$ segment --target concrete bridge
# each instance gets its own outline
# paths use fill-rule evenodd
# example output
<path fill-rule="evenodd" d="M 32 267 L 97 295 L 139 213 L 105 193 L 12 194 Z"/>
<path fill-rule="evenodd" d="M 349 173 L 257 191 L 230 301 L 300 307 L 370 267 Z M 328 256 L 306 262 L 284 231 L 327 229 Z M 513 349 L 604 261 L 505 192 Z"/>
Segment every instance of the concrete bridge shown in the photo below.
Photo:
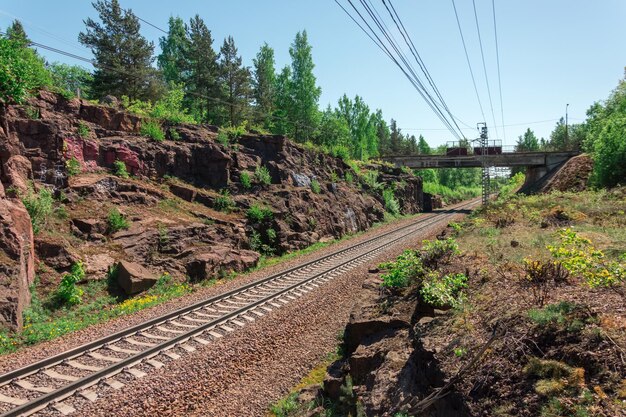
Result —
<path fill-rule="evenodd" d="M 532 193 L 532 188 L 539 186 L 546 181 L 567 161 L 581 152 L 574 151 L 562 151 L 560 152 L 515 152 L 486 155 L 425 155 L 403 156 L 390 156 L 383 159 L 399 167 L 406 166 L 413 169 L 440 168 L 462 168 L 483 167 L 483 161 L 486 167 L 526 167 L 526 181 L 522 189 Z"/>

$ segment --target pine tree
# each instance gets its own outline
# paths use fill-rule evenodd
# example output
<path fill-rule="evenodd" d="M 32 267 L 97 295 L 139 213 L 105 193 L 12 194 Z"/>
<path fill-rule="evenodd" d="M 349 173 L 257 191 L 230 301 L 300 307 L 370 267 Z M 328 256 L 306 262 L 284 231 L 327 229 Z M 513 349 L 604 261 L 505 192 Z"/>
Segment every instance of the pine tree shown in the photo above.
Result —
<path fill-rule="evenodd" d="M 292 135 L 294 131 L 293 125 L 290 121 L 290 112 L 293 108 L 293 103 L 291 81 L 291 70 L 289 66 L 285 66 L 277 77 L 276 82 L 275 101 L 274 105 L 275 109 L 274 114 L 274 125 L 272 131 L 274 134 L 285 135 Z"/>
<path fill-rule="evenodd" d="M 219 79 L 224 98 L 227 114 L 227 121 L 232 126 L 237 126 L 246 118 L 249 108 L 251 91 L 250 84 L 250 70 L 246 67 L 242 66 L 242 58 L 238 54 L 233 37 L 231 36 L 225 39 L 220 51 L 220 59 L 219 63 L 220 71 L 220 75 Z"/>
<path fill-rule="evenodd" d="M 390 154 L 395 155 L 399 155 L 402 151 L 402 144 L 403 138 L 402 134 L 399 129 L 395 120 L 391 118 L 390 127 L 391 132 L 390 135 Z"/>
<path fill-rule="evenodd" d="M 276 89 L 276 83 L 277 79 L 275 71 L 275 66 L 274 51 L 266 42 L 260 49 L 253 61 L 254 67 L 254 76 L 252 81 L 253 87 L 253 95 L 255 102 L 255 122 L 262 124 L 266 129 L 271 129 L 272 125 L 272 115 L 273 117 Z"/>
<path fill-rule="evenodd" d="M 108 94 L 119 96 L 125 95 L 132 99 L 150 99 L 151 89 L 155 76 L 155 71 L 151 66 L 154 47 L 153 43 L 148 41 L 139 33 L 140 27 L 139 21 L 131 10 L 122 10 L 117 0 L 97 0 L 93 5 L 98 12 L 102 23 L 98 23 L 89 18 L 85 21 L 86 31 L 79 34 L 79 41 L 92 50 L 96 61 L 92 89 L 95 97 L 102 97 Z"/>
<path fill-rule="evenodd" d="M 159 43 L 162 51 L 157 60 L 158 66 L 161 71 L 166 82 L 179 84 L 187 78 L 188 64 L 187 58 L 189 53 L 189 46 L 190 42 L 187 36 L 187 28 L 183 21 L 180 17 L 170 17 L 169 22 L 169 28 L 167 36 L 159 38 Z"/>
<path fill-rule="evenodd" d="M 309 45 L 306 31 L 297 33 L 294 41 L 290 48 L 289 52 L 292 60 L 292 75 L 291 84 L 293 104 L 290 120 L 294 125 L 294 138 L 298 141 L 306 141 L 312 139 L 315 131 L 319 122 L 319 118 L 318 101 L 321 94 L 321 90 L 316 84 L 316 78 L 313 73 L 314 65 L 312 57 L 312 47 Z"/>
<path fill-rule="evenodd" d="M 417 148 L 419 154 L 427 155 L 432 153 L 432 149 L 426 141 L 424 137 L 420 134 L 418 141 Z"/>
<path fill-rule="evenodd" d="M 23 47 L 29 46 L 30 41 L 23 27 L 23 26 L 19 20 L 14 20 L 11 25 L 7 28 L 6 33 L 6 37 L 11 40 L 17 43 Z"/>
<path fill-rule="evenodd" d="M 190 42 L 187 57 L 189 72 L 185 80 L 188 95 L 187 102 L 198 119 L 210 123 L 215 123 L 219 118 L 219 101 L 221 97 L 218 80 L 218 70 L 217 55 L 213 49 L 213 41 L 211 33 L 202 19 L 197 15 L 189 21 L 188 36 Z"/>

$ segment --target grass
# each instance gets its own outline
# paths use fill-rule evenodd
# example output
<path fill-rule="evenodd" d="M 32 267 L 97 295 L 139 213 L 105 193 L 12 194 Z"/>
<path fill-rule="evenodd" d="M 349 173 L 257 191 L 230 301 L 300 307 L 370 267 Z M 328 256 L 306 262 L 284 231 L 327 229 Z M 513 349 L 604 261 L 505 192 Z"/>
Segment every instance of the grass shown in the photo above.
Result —
<path fill-rule="evenodd" d="M 482 191 L 481 187 L 457 187 L 453 189 L 438 183 L 424 182 L 423 185 L 423 191 L 427 193 L 441 196 L 446 203 L 454 203 L 480 196 Z"/>
<path fill-rule="evenodd" d="M 115 233 L 121 230 L 128 229 L 130 225 L 126 217 L 116 208 L 112 208 L 109 212 L 107 219 L 108 227 L 110 233 Z"/>

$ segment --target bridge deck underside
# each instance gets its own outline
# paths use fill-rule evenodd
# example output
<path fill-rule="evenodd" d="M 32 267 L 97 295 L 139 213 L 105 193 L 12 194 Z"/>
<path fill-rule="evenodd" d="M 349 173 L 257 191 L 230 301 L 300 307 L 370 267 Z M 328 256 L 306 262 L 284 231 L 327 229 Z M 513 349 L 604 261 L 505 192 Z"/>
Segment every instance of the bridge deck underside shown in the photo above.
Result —
<path fill-rule="evenodd" d="M 385 158 L 385 160 L 399 166 L 406 166 L 412 168 L 461 168 L 482 167 L 484 161 L 486 166 L 501 167 L 508 167 L 523 166 L 528 167 L 551 166 L 564 161 L 578 154 L 574 152 L 533 152 L 531 153 L 505 153 L 497 155 L 487 155 L 483 156 L 477 155 L 463 156 L 430 155 L 408 156 L 397 156 Z"/>

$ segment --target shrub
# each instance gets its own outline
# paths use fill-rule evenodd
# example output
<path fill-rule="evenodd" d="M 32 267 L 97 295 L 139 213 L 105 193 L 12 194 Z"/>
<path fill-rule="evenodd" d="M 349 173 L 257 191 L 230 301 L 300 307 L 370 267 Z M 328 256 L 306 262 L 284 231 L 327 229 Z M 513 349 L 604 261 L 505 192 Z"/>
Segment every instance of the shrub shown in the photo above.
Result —
<path fill-rule="evenodd" d="M 249 190 L 252 186 L 251 181 L 250 174 L 246 172 L 242 172 L 240 175 L 240 181 L 244 189 Z"/>
<path fill-rule="evenodd" d="M 315 179 L 314 178 L 311 182 L 311 189 L 313 192 L 313 193 L 317 194 L 321 193 L 321 187 L 319 182 Z"/>
<path fill-rule="evenodd" d="M 67 174 L 69 176 L 74 176 L 80 174 L 82 170 L 81 164 L 79 160 L 75 157 L 72 157 L 65 162 Z"/>
<path fill-rule="evenodd" d="M 220 129 L 220 133 L 224 133 L 227 137 L 229 141 L 232 141 L 238 139 L 247 132 L 247 122 L 243 122 L 241 125 L 237 126 L 230 126 L 223 128 Z"/>
<path fill-rule="evenodd" d="M 401 288 L 410 285 L 412 281 L 414 281 L 422 277 L 425 272 L 419 252 L 414 250 L 405 250 L 402 254 L 397 257 L 395 261 L 388 262 L 380 264 L 379 268 L 386 270 L 388 270 L 388 272 L 382 275 L 383 282 L 381 285 L 385 287 L 392 287 Z"/>
<path fill-rule="evenodd" d="M 115 175 L 121 178 L 129 178 L 130 175 L 127 170 L 126 165 L 123 161 L 117 160 L 113 162 L 113 167 L 114 175 Z"/>
<path fill-rule="evenodd" d="M 77 131 L 78 135 L 82 138 L 84 139 L 88 137 L 90 132 L 90 130 L 89 126 L 85 123 L 81 121 L 78 124 Z"/>
<path fill-rule="evenodd" d="M 545 326 L 551 324 L 555 324 L 564 325 L 568 321 L 567 316 L 575 311 L 577 307 L 576 304 L 567 301 L 563 301 L 556 304 L 551 304 L 541 309 L 532 309 L 528 311 L 528 318 L 535 323 L 541 326 Z"/>
<path fill-rule="evenodd" d="M 348 170 L 345 174 L 345 178 L 346 182 L 347 182 L 351 184 L 354 182 L 354 178 L 353 174 L 349 171 Z"/>
<path fill-rule="evenodd" d="M 28 193 L 21 199 L 30 216 L 33 232 L 36 234 L 44 227 L 52 211 L 53 201 L 52 193 L 46 188 L 41 188 L 39 192 L 35 193 L 33 189 L 29 188 Z"/>
<path fill-rule="evenodd" d="M 448 274 L 442 277 L 434 271 L 428 274 L 427 279 L 425 279 L 419 292 L 423 301 L 432 306 L 437 307 L 454 307 L 458 305 L 460 301 L 461 290 L 467 287 L 468 277 L 464 274 Z"/>
<path fill-rule="evenodd" d="M 229 146 L 230 142 L 230 140 L 227 134 L 223 132 L 219 132 L 217 138 L 217 140 L 222 146 L 227 147 Z"/>
<path fill-rule="evenodd" d="M 398 201 L 395 197 L 394 193 L 392 189 L 388 188 L 389 189 L 384 189 L 382 194 L 385 205 L 385 209 L 392 215 L 396 215 L 400 214 L 400 205 Z"/>
<path fill-rule="evenodd" d="M 75 285 L 85 277 L 85 271 L 82 262 L 79 261 L 72 265 L 71 272 L 63 275 L 59 287 L 56 292 L 56 299 L 62 304 L 73 305 L 81 303 L 81 298 L 84 291 Z"/>
<path fill-rule="evenodd" d="M 109 212 L 107 219 L 109 231 L 110 233 L 114 233 L 120 230 L 127 229 L 129 226 L 129 222 L 120 211 L 116 207 Z"/>
<path fill-rule="evenodd" d="M 621 287 L 626 281 L 626 264 L 623 260 L 624 256 L 619 260 L 609 260 L 603 252 L 595 248 L 590 240 L 580 236 L 575 232 L 570 229 L 563 229 L 557 232 L 560 241 L 558 245 L 548 245 L 547 248 L 555 259 L 559 261 L 567 271 L 584 279 L 589 287 L 594 288 L 602 287 L 613 289 L 621 295 L 626 297 L 626 294 Z"/>
<path fill-rule="evenodd" d="M 346 160 L 350 159 L 350 151 L 346 146 L 338 145 L 334 145 L 336 146 L 332 146 L 330 152 L 332 156 L 339 158 L 345 161 Z"/>
<path fill-rule="evenodd" d="M 546 262 L 525 258 L 523 261 L 525 275 L 520 282 L 521 287 L 530 291 L 533 297 L 534 303 L 542 307 L 550 294 L 550 290 L 555 286 L 560 284 L 566 281 L 568 276 L 568 271 L 564 269 L 559 262 Z"/>
<path fill-rule="evenodd" d="M 160 124 L 155 121 L 147 121 L 143 123 L 140 130 L 140 133 L 145 136 L 149 137 L 158 142 L 165 140 L 165 135 Z"/>
<path fill-rule="evenodd" d="M 176 124 L 183 123 L 194 123 L 193 117 L 188 114 L 186 109 L 183 106 L 184 94 L 183 85 L 173 84 L 164 98 L 157 101 L 149 112 L 149 116 Z"/>
<path fill-rule="evenodd" d="M 255 171 L 254 176 L 257 182 L 263 185 L 270 185 L 272 180 L 271 181 L 271 176 L 268 169 L 264 166 L 258 166 Z"/>
<path fill-rule="evenodd" d="M 331 174 L 331 182 L 334 183 L 340 182 L 339 181 L 339 176 L 334 170 Z"/>
<path fill-rule="evenodd" d="M 228 212 L 232 211 L 235 206 L 234 202 L 230 195 L 230 193 L 226 188 L 220 192 L 220 195 L 216 197 L 214 203 L 214 207 L 217 211 Z"/>
<path fill-rule="evenodd" d="M 40 112 L 39 108 L 35 107 L 29 105 L 24 108 L 25 112 L 28 118 L 32 120 L 37 120 L 41 118 Z"/>
<path fill-rule="evenodd" d="M 273 219 L 273 212 L 269 208 L 261 206 L 254 204 L 246 211 L 246 216 L 251 223 L 255 224 L 259 224 Z"/>
<path fill-rule="evenodd" d="M 175 141 L 179 141 L 181 138 L 181 137 L 177 130 L 173 128 L 171 128 L 168 130 L 171 140 Z"/>
<path fill-rule="evenodd" d="M 382 188 L 383 184 L 377 181 L 378 179 L 378 172 L 376 171 L 366 171 L 362 176 L 363 182 L 371 188 L 371 189 L 376 190 Z"/>
<path fill-rule="evenodd" d="M 431 241 L 427 240 L 423 240 L 422 255 L 422 260 L 427 267 L 431 269 L 436 269 L 440 263 L 445 263 L 449 261 L 451 257 L 460 253 L 457 242 L 452 238 L 448 238 L 444 240 L 435 240 Z"/>

